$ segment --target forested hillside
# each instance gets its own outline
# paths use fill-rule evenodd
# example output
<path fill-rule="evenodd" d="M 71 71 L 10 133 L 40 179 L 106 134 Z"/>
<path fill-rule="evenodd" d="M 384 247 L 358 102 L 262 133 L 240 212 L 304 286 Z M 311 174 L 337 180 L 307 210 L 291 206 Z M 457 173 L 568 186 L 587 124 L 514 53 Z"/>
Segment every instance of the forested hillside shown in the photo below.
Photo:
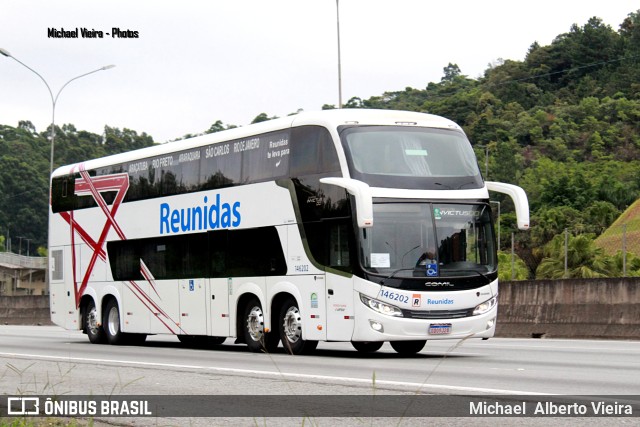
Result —
<path fill-rule="evenodd" d="M 451 118 L 464 128 L 475 148 L 481 168 L 487 179 L 521 185 L 528 194 L 532 213 L 532 228 L 528 233 L 516 232 L 516 250 L 526 265 L 519 277 L 563 277 L 554 261 L 558 256 L 558 242 L 566 228 L 571 232 L 570 243 L 575 256 L 571 260 L 571 276 L 619 275 L 618 260 L 600 251 L 593 241 L 640 195 L 640 11 L 631 13 L 615 30 L 596 17 L 559 35 L 547 46 L 531 45 L 523 61 L 505 60 L 488 66 L 482 78 L 470 78 L 455 64 L 446 65 L 440 82 L 431 82 L 424 88 L 407 88 L 403 91 L 385 93 L 368 99 L 351 98 L 345 107 L 395 109 L 427 112 Z M 25 120 L 16 128 L 0 125 L 0 235 L 21 236 L 32 240 L 32 248 L 46 244 L 48 148 L 45 129 L 39 133 Z M 153 141 L 149 135 L 106 127 L 104 136 L 76 130 L 71 124 L 58 129 L 56 141 L 56 165 L 151 145 Z M 497 198 L 501 203 L 501 242 L 503 249 L 509 248 L 515 220 L 509 199 Z M 218 119 L 207 132 L 223 130 L 226 126 Z M 255 119 L 269 119 L 265 113 Z"/>
<path fill-rule="evenodd" d="M 0 124 L 0 250 L 4 250 L 10 237 L 12 251 L 18 253 L 22 248 L 22 254 L 27 254 L 27 247 L 31 255 L 44 254 L 47 243 L 48 201 L 48 179 L 50 167 L 50 149 L 48 129 L 38 133 L 30 122 L 25 120 L 20 122 L 17 128 Z M 56 126 L 55 153 L 55 167 L 66 164 L 149 146 L 154 143 L 152 137 L 143 133 L 139 135 L 135 131 L 127 129 L 122 130 L 105 126 L 103 136 L 78 130 L 72 125 L 68 124 L 61 127 Z"/>

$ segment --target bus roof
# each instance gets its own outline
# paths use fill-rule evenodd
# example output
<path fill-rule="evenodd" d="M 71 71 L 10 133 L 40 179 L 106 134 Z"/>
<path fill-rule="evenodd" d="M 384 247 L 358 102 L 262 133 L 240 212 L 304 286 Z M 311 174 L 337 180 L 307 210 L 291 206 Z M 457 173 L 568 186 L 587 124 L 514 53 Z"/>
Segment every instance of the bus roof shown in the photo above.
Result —
<path fill-rule="evenodd" d="M 149 147 L 96 159 L 88 159 L 82 163 L 86 169 L 94 169 L 116 164 L 129 162 L 139 159 L 158 156 L 165 154 L 232 140 L 244 138 L 263 133 L 287 129 L 295 126 L 312 125 L 323 126 L 331 130 L 343 125 L 407 125 L 423 127 L 455 129 L 462 130 L 454 121 L 438 116 L 424 113 L 390 110 L 350 109 L 335 109 L 312 112 L 302 112 L 294 115 L 209 134 L 187 139 L 158 144 Z M 53 177 L 67 174 L 78 171 L 79 163 L 59 167 L 53 173 Z"/>

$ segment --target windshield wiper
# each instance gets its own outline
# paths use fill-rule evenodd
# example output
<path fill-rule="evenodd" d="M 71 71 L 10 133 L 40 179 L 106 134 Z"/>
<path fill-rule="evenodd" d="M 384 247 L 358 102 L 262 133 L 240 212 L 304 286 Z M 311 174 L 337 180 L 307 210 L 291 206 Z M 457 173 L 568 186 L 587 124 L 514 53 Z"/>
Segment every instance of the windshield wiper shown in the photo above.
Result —
<path fill-rule="evenodd" d="M 380 281 L 380 285 L 384 285 L 384 282 L 389 279 L 393 278 L 395 275 L 396 274 L 402 271 L 415 271 L 415 267 L 411 267 L 413 268 L 401 268 L 393 271 L 391 274 Z"/>
<path fill-rule="evenodd" d="M 453 270 L 449 270 L 454 273 L 459 272 L 470 272 L 475 273 L 479 275 L 484 278 L 487 282 L 487 284 L 490 284 L 491 282 L 487 275 L 477 270 L 471 269 L 457 269 Z M 446 268 L 445 270 L 444 268 L 444 272 L 447 272 Z"/>
<path fill-rule="evenodd" d="M 449 185 L 437 182 L 434 182 L 434 185 L 436 185 L 444 187 L 449 190 L 453 190 L 453 188 Z"/>

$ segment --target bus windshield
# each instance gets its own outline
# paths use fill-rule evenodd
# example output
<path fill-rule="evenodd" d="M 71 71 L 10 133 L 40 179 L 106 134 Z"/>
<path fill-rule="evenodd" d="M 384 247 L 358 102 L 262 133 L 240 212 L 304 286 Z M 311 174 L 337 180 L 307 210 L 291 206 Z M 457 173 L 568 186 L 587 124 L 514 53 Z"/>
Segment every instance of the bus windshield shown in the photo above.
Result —
<path fill-rule="evenodd" d="M 374 203 L 374 227 L 360 230 L 361 260 L 363 268 L 369 273 L 400 278 L 415 277 L 425 278 L 482 276 L 495 271 L 497 267 L 495 242 L 489 205 L 485 204 L 421 203 Z"/>
<path fill-rule="evenodd" d="M 475 155 L 469 142 L 463 132 L 454 129 L 414 128 L 403 126 L 362 126 L 341 128 L 342 142 L 347 155 L 351 176 L 375 187 L 424 189 L 463 189 L 482 188 L 483 184 Z"/>

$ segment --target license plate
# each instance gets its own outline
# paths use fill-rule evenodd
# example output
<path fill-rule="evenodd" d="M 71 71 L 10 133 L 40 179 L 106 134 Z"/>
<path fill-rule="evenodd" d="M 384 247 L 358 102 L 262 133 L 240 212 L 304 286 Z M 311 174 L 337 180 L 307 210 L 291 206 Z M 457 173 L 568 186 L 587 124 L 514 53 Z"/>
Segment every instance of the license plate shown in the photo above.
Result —
<path fill-rule="evenodd" d="M 435 324 L 430 324 L 429 329 L 429 334 L 432 335 L 441 335 L 450 334 L 451 332 L 452 324 L 450 323 L 439 323 Z"/>

